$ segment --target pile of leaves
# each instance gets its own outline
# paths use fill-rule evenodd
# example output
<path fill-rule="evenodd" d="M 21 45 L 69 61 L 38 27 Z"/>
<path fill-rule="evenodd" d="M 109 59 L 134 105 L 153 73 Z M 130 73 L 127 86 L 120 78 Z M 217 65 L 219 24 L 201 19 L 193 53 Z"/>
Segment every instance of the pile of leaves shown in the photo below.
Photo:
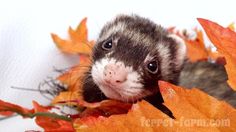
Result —
<path fill-rule="evenodd" d="M 187 89 L 162 81 L 158 82 L 161 93 L 164 99 L 164 105 L 171 110 L 176 119 L 171 118 L 147 102 L 143 100 L 136 103 L 135 104 L 125 103 L 113 100 L 106 100 L 96 103 L 89 103 L 83 100 L 81 93 L 81 89 L 83 73 L 87 71 L 88 67 L 91 63 L 91 50 L 95 42 L 88 40 L 88 33 L 86 25 L 86 18 L 81 21 L 79 25 L 75 30 L 70 27 L 68 30 L 69 35 L 69 39 L 65 40 L 60 38 L 56 34 L 52 34 L 52 39 L 60 50 L 65 53 L 78 55 L 80 63 L 58 77 L 57 79 L 68 87 L 67 91 L 62 92 L 53 99 L 50 106 L 43 106 L 34 101 L 33 102 L 33 109 L 29 109 L 0 100 L 0 114 L 6 116 L 10 116 L 15 113 L 22 115 L 25 118 L 35 118 L 35 122 L 46 131 L 132 131 L 193 131 L 236 131 L 236 109 L 235 109 L 224 101 L 220 101 L 195 88 L 191 89 Z M 188 39 L 188 37 L 178 32 L 176 34 L 183 38 L 186 42 L 187 50 L 187 56 L 191 62 L 212 60 L 216 62 L 225 63 L 225 68 L 228 75 L 228 84 L 236 91 L 236 34 L 232 25 L 229 27 L 225 28 L 211 21 L 203 19 L 198 19 L 208 37 L 218 50 L 213 52 L 210 48 L 205 47 L 202 31 L 196 29 L 197 38 L 193 40 Z M 75 115 L 60 115 L 52 112 L 52 109 L 57 109 L 57 105 L 63 105 L 76 107 L 79 112 Z"/>

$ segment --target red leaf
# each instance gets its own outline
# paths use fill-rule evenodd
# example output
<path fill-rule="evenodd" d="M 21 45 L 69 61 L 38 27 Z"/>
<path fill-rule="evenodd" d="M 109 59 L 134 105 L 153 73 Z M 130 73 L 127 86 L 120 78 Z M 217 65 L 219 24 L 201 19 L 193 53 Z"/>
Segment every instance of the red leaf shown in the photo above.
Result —
<path fill-rule="evenodd" d="M 27 114 L 31 114 L 35 111 L 33 110 L 28 109 L 21 107 L 21 106 L 6 102 L 5 102 L 1 100 L 0 101 L 0 110 L 1 114 L 8 116 L 10 116 L 14 113 L 17 113 L 23 116 L 26 116 Z"/>
<path fill-rule="evenodd" d="M 49 110 L 53 107 L 47 106 L 42 106 L 37 103 L 38 102 L 33 101 L 34 109 L 30 110 L 17 105 L 2 101 L 1 99 L 0 102 L 0 111 L 2 115 L 9 116 L 13 114 L 13 113 L 17 113 L 23 116 L 24 117 L 29 117 L 31 118 L 36 117 L 35 122 L 40 126 L 46 131 L 74 131 L 71 121 L 66 121 L 58 118 L 61 116 L 49 112 Z"/>
<path fill-rule="evenodd" d="M 0 112 L 0 115 L 7 116 L 11 116 L 15 113 L 13 112 L 7 111 L 5 112 Z"/>
<path fill-rule="evenodd" d="M 37 124 L 43 128 L 44 128 L 45 131 L 63 131 L 70 132 L 74 131 L 72 124 L 73 123 L 68 121 L 57 119 L 52 117 L 40 116 L 36 116 L 36 119 L 35 120 Z M 36 113 L 37 112 L 48 112 L 48 108 L 46 108 L 40 105 L 36 102 L 34 100 L 33 105 Z"/>

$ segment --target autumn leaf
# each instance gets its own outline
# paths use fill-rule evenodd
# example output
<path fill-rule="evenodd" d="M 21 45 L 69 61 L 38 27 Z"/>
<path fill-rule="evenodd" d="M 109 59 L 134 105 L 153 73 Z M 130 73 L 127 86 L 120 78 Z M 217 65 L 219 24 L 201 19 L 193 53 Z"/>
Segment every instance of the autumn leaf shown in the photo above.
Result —
<path fill-rule="evenodd" d="M 208 53 L 206 47 L 205 49 L 205 45 L 202 32 L 197 30 L 195 30 L 197 34 L 197 38 L 194 40 L 185 39 L 187 50 L 187 56 L 190 61 L 193 62 L 205 60 L 209 59 L 208 58 Z"/>
<path fill-rule="evenodd" d="M 218 52 L 217 51 L 213 51 L 212 48 L 208 47 L 206 47 L 205 42 L 202 31 L 196 28 L 192 30 L 196 33 L 196 38 L 191 38 L 187 32 L 187 30 L 179 31 L 181 30 L 175 30 L 175 27 L 171 27 L 167 30 L 171 33 L 173 33 L 182 38 L 185 42 L 187 50 L 187 56 L 188 60 L 192 62 L 203 61 L 208 61 L 208 59 L 212 60 L 218 64 L 224 64 L 225 62 L 222 55 Z M 230 28 L 232 29 L 233 27 L 232 23 L 229 27 Z"/>
<path fill-rule="evenodd" d="M 91 103 L 84 101 L 82 97 L 78 97 L 78 93 L 65 92 L 61 92 L 60 95 L 55 98 L 52 102 L 53 105 L 66 105 L 70 106 L 73 105 L 82 108 L 82 107 L 86 109 L 78 115 L 77 116 L 81 118 L 81 117 L 90 116 L 108 116 L 116 114 L 121 114 L 128 113 L 126 112 L 130 109 L 131 105 L 130 103 L 127 103 L 114 100 L 104 100 L 100 102 Z"/>
<path fill-rule="evenodd" d="M 76 92 L 69 91 L 65 91 L 67 92 L 60 92 L 60 94 L 54 98 L 51 102 L 53 105 L 60 104 L 73 105 L 77 105 L 77 101 L 74 100 L 78 100 L 82 99 L 81 95 L 79 95 L 79 92 L 75 91 Z"/>
<path fill-rule="evenodd" d="M 61 51 L 66 53 L 73 54 L 77 54 L 90 55 L 91 53 L 91 48 L 93 47 L 94 43 L 94 41 L 90 41 L 88 40 L 88 36 L 86 24 L 87 18 L 84 18 L 80 23 L 76 30 L 73 30 L 70 26 L 68 30 L 68 31 L 70 38 L 67 40 L 62 39 L 55 34 L 51 34 L 52 38 L 54 42 Z"/>
<path fill-rule="evenodd" d="M 29 115 L 27 114 L 31 114 L 35 111 L 33 110 L 28 109 L 21 107 L 21 106 L 10 103 L 0 100 L 0 109 L 1 115 L 10 116 L 15 113 L 17 113 L 23 116 L 23 117 Z"/>
<path fill-rule="evenodd" d="M 69 121 L 62 120 L 57 118 L 53 118 L 52 116 L 36 116 L 35 122 L 44 129 L 45 132 L 56 131 L 62 131 L 73 132 L 74 130 L 74 129 L 71 122 Z M 48 111 L 49 110 L 44 107 L 40 105 L 36 102 L 33 102 L 33 104 L 35 112 L 40 113 L 47 113 Z"/>
<path fill-rule="evenodd" d="M 4 116 L 10 116 L 15 113 L 16 113 L 24 117 L 25 118 L 32 118 L 36 117 L 35 122 L 40 126 L 46 131 L 74 131 L 70 118 L 64 116 L 58 115 L 54 113 L 49 112 L 49 109 L 50 111 L 52 107 L 50 106 L 42 106 L 37 103 L 38 102 L 33 101 L 33 105 L 34 107 L 33 109 L 29 109 L 21 107 L 21 106 L 6 102 L 0 100 L 0 112 L 4 114 Z"/>
<path fill-rule="evenodd" d="M 69 69 L 70 70 L 60 75 L 57 79 L 58 80 L 64 84 L 66 84 L 68 87 L 68 91 L 76 91 L 80 90 L 81 85 L 83 80 L 84 73 L 87 72 L 91 63 L 91 59 L 89 57 L 85 56 L 80 56 L 80 60 L 79 64 Z"/>
<path fill-rule="evenodd" d="M 0 112 L 0 115 L 5 116 L 11 116 L 15 113 L 13 112 L 8 111 L 6 112 Z"/>
<path fill-rule="evenodd" d="M 189 61 L 194 62 L 201 61 L 205 61 L 207 60 L 209 56 L 208 55 L 208 50 L 206 49 L 203 37 L 202 31 L 196 29 L 192 30 L 196 33 L 196 38 L 192 39 L 190 39 L 186 29 L 182 31 L 180 30 L 175 30 L 175 27 L 171 27 L 167 29 L 168 31 L 169 32 L 175 34 L 183 39 L 185 42 L 186 47 L 187 51 L 187 57 Z"/>
<path fill-rule="evenodd" d="M 236 76 L 235 78 L 236 72 L 236 33 L 230 29 L 229 28 L 225 28 L 219 25 L 218 24 L 205 19 L 198 18 L 198 20 L 202 26 L 206 33 L 209 38 L 216 47 L 219 53 L 220 53 L 225 57 L 226 63 L 225 67 L 228 75 L 228 83 L 235 91 L 236 89 Z"/>
<path fill-rule="evenodd" d="M 194 131 L 236 131 L 236 110 L 225 102 L 218 101 L 218 100 L 196 89 L 191 90 L 179 87 L 166 82 L 160 81 L 159 83 L 160 89 L 165 101 L 164 105 L 166 105 L 173 113 L 176 118 L 177 119 L 173 119 L 168 116 L 147 102 L 143 101 L 134 104 L 127 114 L 113 115 L 109 117 L 100 116 L 96 118 L 93 116 L 87 116 L 83 118 L 75 120 L 74 125 L 75 128 L 78 132 L 83 131 L 94 131 L 98 132 L 109 131 L 113 132 L 114 131 L 151 131 Z M 222 124 L 222 126 L 215 124 L 216 122 L 211 121 L 224 120 L 228 121 L 227 124 Z M 195 121 L 194 123 L 190 123 L 191 121 Z"/>
<path fill-rule="evenodd" d="M 225 102 L 221 101 L 218 101 L 218 100 L 195 88 L 190 90 L 189 89 L 185 89 L 163 81 L 159 81 L 159 84 L 160 90 L 164 99 L 165 105 L 170 109 L 171 109 L 177 121 L 181 121 L 181 119 L 200 119 L 198 120 L 206 119 L 206 121 L 210 121 L 211 119 L 218 120 L 224 119 L 229 121 L 230 122 L 230 126 L 223 126 L 227 124 L 225 124 L 221 126 L 219 126 L 212 124 L 210 125 L 214 125 L 209 127 L 215 127 L 220 130 L 223 131 L 231 131 L 236 130 L 236 110 L 231 106 Z"/>

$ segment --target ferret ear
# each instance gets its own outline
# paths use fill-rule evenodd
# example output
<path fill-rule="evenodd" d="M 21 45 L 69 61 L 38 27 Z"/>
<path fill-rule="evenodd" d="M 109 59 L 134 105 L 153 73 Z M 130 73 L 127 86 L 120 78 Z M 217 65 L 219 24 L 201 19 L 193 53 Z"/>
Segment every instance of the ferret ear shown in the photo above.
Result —
<path fill-rule="evenodd" d="M 186 51 L 187 53 L 186 49 L 186 45 L 184 40 L 180 37 L 175 34 L 172 34 L 168 35 L 168 37 L 174 40 L 177 44 L 176 49 L 177 47 L 176 58 L 177 59 L 176 62 L 177 69 L 181 69 L 183 65 L 186 60 Z"/>

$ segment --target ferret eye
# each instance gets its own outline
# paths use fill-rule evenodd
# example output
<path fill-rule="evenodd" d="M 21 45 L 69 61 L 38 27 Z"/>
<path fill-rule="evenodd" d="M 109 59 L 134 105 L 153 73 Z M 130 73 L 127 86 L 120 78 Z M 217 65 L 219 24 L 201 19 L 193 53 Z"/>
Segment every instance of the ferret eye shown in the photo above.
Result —
<path fill-rule="evenodd" d="M 112 41 L 113 40 L 109 40 L 107 41 L 104 43 L 103 43 L 102 47 L 104 50 L 108 50 L 112 49 L 113 46 Z"/>
<path fill-rule="evenodd" d="M 155 74 L 158 72 L 158 66 L 157 61 L 152 61 L 147 64 L 147 69 L 150 73 Z"/>

